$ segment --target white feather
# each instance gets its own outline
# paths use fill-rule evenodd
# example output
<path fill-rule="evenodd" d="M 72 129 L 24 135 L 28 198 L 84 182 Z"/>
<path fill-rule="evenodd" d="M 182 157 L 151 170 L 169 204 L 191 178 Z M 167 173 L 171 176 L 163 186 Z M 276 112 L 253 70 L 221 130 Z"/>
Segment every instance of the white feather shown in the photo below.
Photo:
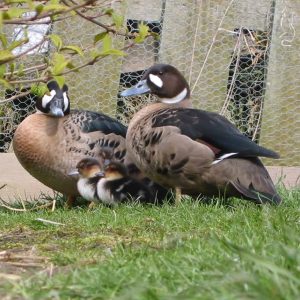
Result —
<path fill-rule="evenodd" d="M 105 185 L 108 179 L 102 178 L 98 181 L 97 186 L 97 194 L 99 198 L 103 203 L 110 204 L 116 204 L 115 200 L 109 189 L 106 188 Z"/>
<path fill-rule="evenodd" d="M 51 101 L 56 94 L 56 91 L 55 90 L 51 90 L 50 93 L 50 95 L 45 94 L 42 99 L 42 105 L 45 109 L 47 105 L 50 101 Z"/>
<path fill-rule="evenodd" d="M 228 158 L 237 154 L 238 153 L 228 153 L 224 154 L 217 159 L 212 162 L 212 165 L 216 164 L 227 158 Z"/>
<path fill-rule="evenodd" d="M 68 107 L 69 103 L 69 99 L 66 92 L 63 93 L 64 105 L 64 109 L 65 111 Z"/>
<path fill-rule="evenodd" d="M 99 202 L 97 201 L 100 201 L 96 198 L 95 197 L 95 189 L 92 185 L 88 183 L 88 179 L 84 178 L 80 178 L 77 183 L 77 187 L 80 194 L 83 198 L 89 201 Z"/>
<path fill-rule="evenodd" d="M 153 74 L 149 74 L 149 78 L 152 83 L 158 87 L 160 87 L 160 89 L 163 85 L 163 81 L 157 76 Z"/>
<path fill-rule="evenodd" d="M 172 98 L 160 98 L 161 102 L 168 104 L 175 104 L 180 102 L 181 101 L 186 97 L 187 93 L 187 89 L 186 88 L 176 96 Z"/>

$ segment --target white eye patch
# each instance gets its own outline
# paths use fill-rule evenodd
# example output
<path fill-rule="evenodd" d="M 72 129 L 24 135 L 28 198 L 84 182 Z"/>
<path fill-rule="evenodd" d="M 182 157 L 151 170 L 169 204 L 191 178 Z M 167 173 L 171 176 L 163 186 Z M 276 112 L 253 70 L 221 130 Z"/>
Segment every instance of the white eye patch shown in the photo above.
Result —
<path fill-rule="evenodd" d="M 160 89 L 163 85 L 163 81 L 157 76 L 153 74 L 149 74 L 149 78 L 152 83 L 158 87 L 160 87 Z"/>
<path fill-rule="evenodd" d="M 50 95 L 45 94 L 42 99 L 42 107 L 45 108 L 46 108 L 47 104 L 51 101 L 56 94 L 56 91 L 55 90 L 51 90 L 50 93 Z"/>
<path fill-rule="evenodd" d="M 64 109 L 65 111 L 68 107 L 69 103 L 69 99 L 66 92 L 63 93 L 64 105 Z"/>

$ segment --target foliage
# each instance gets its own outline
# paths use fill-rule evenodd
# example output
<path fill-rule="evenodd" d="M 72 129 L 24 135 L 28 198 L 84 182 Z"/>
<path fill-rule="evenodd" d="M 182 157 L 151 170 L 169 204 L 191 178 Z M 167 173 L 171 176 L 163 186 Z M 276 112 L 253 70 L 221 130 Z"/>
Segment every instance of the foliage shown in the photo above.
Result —
<path fill-rule="evenodd" d="M 6 264 L 11 268 L 15 259 L 23 257 L 22 252 L 29 248 L 33 257 L 35 250 L 37 255 L 46 259 L 45 265 L 39 269 L 37 259 L 33 268 L 18 260 L 20 268 L 13 271 L 5 269 L 5 261 L 1 266 L 2 280 L 0 284 L 0 297 L 13 299 L 192 299 L 299 299 L 300 291 L 300 253 L 299 248 L 300 190 L 290 190 L 281 189 L 280 193 L 285 202 L 279 207 L 266 206 L 262 207 L 237 199 L 225 204 L 217 201 L 210 204 L 204 204 L 186 199 L 178 207 L 166 204 L 160 207 L 130 204 L 111 209 L 101 206 L 93 210 L 81 208 L 66 210 L 60 208 L 53 212 L 41 211 L 18 213 L 0 210 L 0 237 L 1 249 L 11 254 L 6 256 Z M 38 217 L 66 224 L 62 225 L 44 224 L 36 221 Z M 9 277 L 15 275 L 20 278 Z M 20 274 L 21 267 L 24 273 Z"/>
<path fill-rule="evenodd" d="M 139 43 L 144 41 L 150 33 L 147 26 L 143 25 L 140 26 L 140 32 L 134 33 L 128 32 L 124 23 L 124 18 L 115 8 L 117 4 L 121 4 L 122 0 L 115 1 L 111 0 L 41 0 L 37 1 L 29 0 L 4 0 L 0 5 L 0 85 L 10 88 L 15 85 L 21 90 L 24 84 L 41 83 L 46 83 L 49 79 L 55 78 L 62 86 L 65 80 L 64 75 L 73 72 L 77 72 L 83 68 L 94 64 L 108 55 L 125 55 L 125 51 L 135 43 Z M 99 28 L 98 33 L 91 37 L 88 45 L 65 44 L 62 35 L 51 32 L 56 23 L 74 17 L 78 18 L 78 22 L 89 22 Z M 44 58 L 44 62 L 29 67 L 24 63 L 24 59 L 29 55 L 40 52 L 46 45 L 51 45 L 51 50 Z M 41 24 L 46 25 L 47 30 L 40 39 L 36 39 L 33 44 L 29 29 Z M 132 39 L 132 43 L 121 49 L 115 48 L 113 44 L 113 40 L 115 36 Z M 12 31 L 17 29 L 19 30 L 17 37 L 12 38 Z"/>

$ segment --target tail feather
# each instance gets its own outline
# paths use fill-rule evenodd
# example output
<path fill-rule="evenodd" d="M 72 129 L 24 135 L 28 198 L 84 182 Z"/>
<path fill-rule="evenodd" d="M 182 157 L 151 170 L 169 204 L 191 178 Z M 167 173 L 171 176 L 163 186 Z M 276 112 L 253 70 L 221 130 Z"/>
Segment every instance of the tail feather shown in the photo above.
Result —
<path fill-rule="evenodd" d="M 260 192 L 254 189 L 252 183 L 248 188 L 244 186 L 237 180 L 236 182 L 231 181 L 231 184 L 244 196 L 250 200 L 255 202 L 256 203 L 260 204 L 269 203 L 273 204 L 278 205 L 282 202 L 281 198 L 275 190 L 274 189 L 274 194 L 272 194 L 264 192 Z"/>

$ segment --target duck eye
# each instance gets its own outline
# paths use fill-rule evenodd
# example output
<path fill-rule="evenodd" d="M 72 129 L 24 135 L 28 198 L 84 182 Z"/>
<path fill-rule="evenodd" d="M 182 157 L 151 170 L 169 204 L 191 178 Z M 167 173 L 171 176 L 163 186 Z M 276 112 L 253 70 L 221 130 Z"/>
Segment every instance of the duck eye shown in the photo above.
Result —
<path fill-rule="evenodd" d="M 160 75 L 163 75 L 163 72 L 161 71 L 160 70 L 158 74 Z"/>

